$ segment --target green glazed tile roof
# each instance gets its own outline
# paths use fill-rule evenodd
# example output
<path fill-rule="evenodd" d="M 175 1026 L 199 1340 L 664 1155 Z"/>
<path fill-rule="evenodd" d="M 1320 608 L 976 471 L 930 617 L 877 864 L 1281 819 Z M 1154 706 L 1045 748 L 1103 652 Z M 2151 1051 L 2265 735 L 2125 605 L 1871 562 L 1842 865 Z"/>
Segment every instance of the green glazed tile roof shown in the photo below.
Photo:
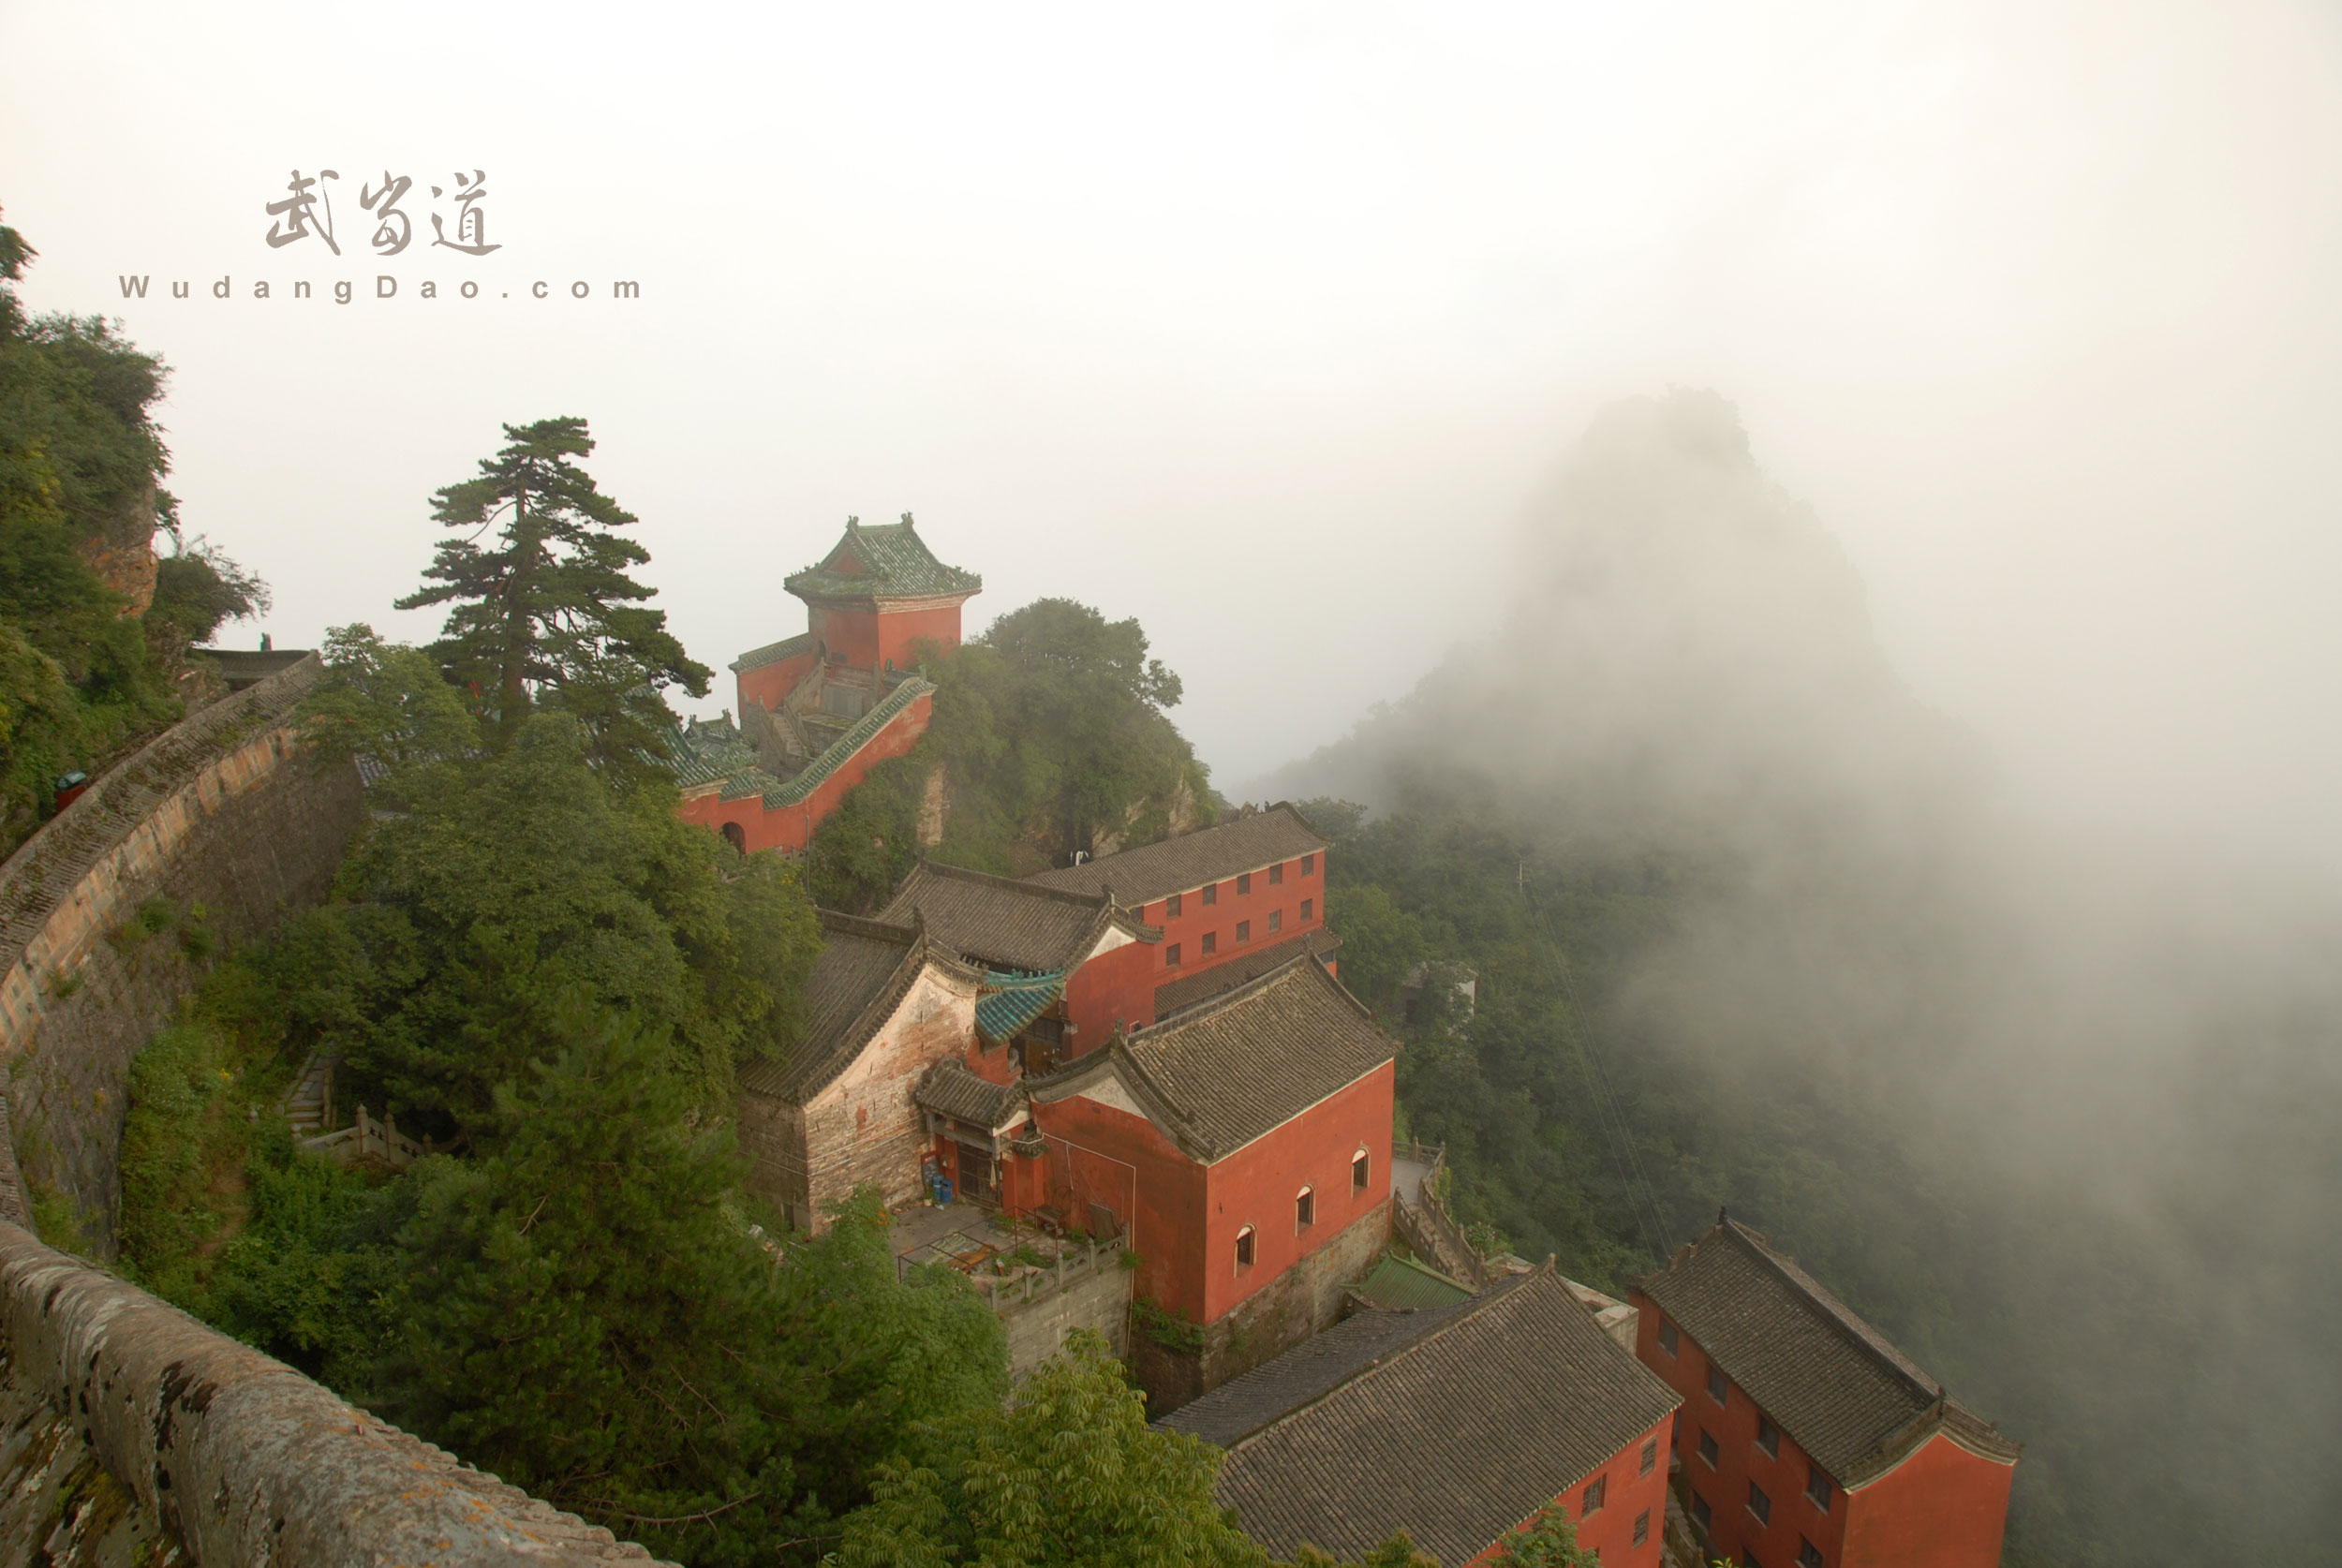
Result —
<path fill-rule="evenodd" d="M 982 577 L 940 562 L 924 544 L 907 513 L 897 525 L 864 526 L 850 518 L 845 536 L 821 563 L 785 578 L 784 585 L 790 593 L 810 599 L 900 599 L 974 594 L 982 589 Z"/>
<path fill-rule="evenodd" d="M 989 1042 L 1004 1043 L 1012 1039 L 1049 1008 L 1061 993 L 1065 977 L 1060 973 L 1022 974 L 987 969 L 985 982 L 989 992 L 979 999 L 976 1009 L 977 1030 Z"/>
<path fill-rule="evenodd" d="M 797 654 L 811 651 L 815 643 L 809 631 L 744 653 L 728 666 L 735 673 L 741 673 L 779 661 Z"/>
<path fill-rule="evenodd" d="M 1417 1262 L 1386 1255 L 1355 1290 L 1372 1306 L 1388 1310 L 1413 1310 L 1452 1306 L 1470 1299 L 1474 1294 L 1468 1287 Z"/>
<path fill-rule="evenodd" d="M 799 804 L 919 698 L 935 690 L 932 683 L 913 675 L 900 683 L 792 779 L 781 779 L 757 764 L 754 752 L 734 725 L 721 721 L 697 721 L 667 731 L 668 764 L 681 789 L 720 781 L 719 797 L 724 803 L 759 795 L 769 809 Z"/>

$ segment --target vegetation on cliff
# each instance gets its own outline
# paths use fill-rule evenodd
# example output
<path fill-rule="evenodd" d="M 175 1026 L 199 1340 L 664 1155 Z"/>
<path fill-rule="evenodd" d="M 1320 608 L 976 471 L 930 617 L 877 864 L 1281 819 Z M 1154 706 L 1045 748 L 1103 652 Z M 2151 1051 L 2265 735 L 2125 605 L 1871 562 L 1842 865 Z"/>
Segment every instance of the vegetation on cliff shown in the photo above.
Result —
<path fill-rule="evenodd" d="M 1181 700 L 1180 679 L 1148 653 L 1148 640 L 1135 619 L 1109 623 L 1095 610 L 1067 599 L 1044 599 L 999 618 L 987 630 L 956 648 L 928 648 L 922 669 L 936 685 L 931 727 L 912 752 L 877 766 L 813 836 L 808 861 L 808 884 L 824 906 L 861 913 L 878 907 L 923 853 L 943 863 L 1006 875 L 1021 875 L 1064 864 L 1076 849 L 1098 854 L 1210 823 L 1214 810 L 1206 771 L 1165 712 Z"/>
<path fill-rule="evenodd" d="M 265 586 L 202 540 L 180 540 L 173 500 L 159 485 L 170 460 L 153 409 L 164 393 L 165 367 L 99 317 L 28 316 L 12 287 L 36 254 L 16 230 L 0 225 L 0 857 L 12 851 L 53 808 L 55 778 L 70 771 L 92 772 L 179 716 L 176 682 L 188 645 L 268 604 Z M 156 563 L 150 544 L 158 527 L 170 530 L 175 554 Z"/>
<path fill-rule="evenodd" d="M 2017 1565 L 2256 1556 L 2312 1561 L 2330 1556 L 2302 1435 L 2331 1424 L 2301 1370 L 2342 1365 L 2336 1254 L 2298 1245 L 2331 1202 L 2342 1096 L 2332 1043 L 2342 995 L 2321 953 L 2336 919 L 2248 889 L 2022 838 L 1996 814 L 1971 744 L 1904 691 L 1875 643 L 1844 554 L 1757 469 L 1735 413 L 1712 394 L 1683 392 L 1608 410 L 1532 522 L 1517 614 L 1351 738 L 1286 774 L 1283 788 L 1369 801 L 1377 814 L 1322 801 L 1303 807 L 1330 835 L 1328 921 L 1344 935 L 1341 976 L 1407 1034 L 1398 1086 L 1406 1131 L 1447 1146 L 1458 1212 L 1590 1281 L 1616 1288 L 1731 1206 L 2026 1447 L 2005 1561 Z M 1398 985 L 1422 961 L 1461 965 L 1478 983 L 1469 1019 L 1432 985 L 1402 1024 Z"/>

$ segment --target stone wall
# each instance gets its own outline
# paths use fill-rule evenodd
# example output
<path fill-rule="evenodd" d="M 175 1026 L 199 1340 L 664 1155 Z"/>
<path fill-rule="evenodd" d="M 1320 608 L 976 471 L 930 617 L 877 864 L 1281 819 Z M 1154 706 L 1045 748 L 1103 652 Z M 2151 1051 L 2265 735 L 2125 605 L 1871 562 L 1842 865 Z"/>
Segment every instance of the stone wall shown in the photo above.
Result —
<path fill-rule="evenodd" d="M 1337 1322 L 1343 1314 L 1346 1288 L 1363 1279 L 1392 1238 L 1392 1205 L 1386 1200 L 1217 1322 L 1200 1329 L 1200 1349 L 1165 1345 L 1140 1327 L 1133 1336 L 1129 1363 L 1134 1380 L 1148 1392 L 1149 1419 L 1164 1415 L 1289 1349 Z"/>
<path fill-rule="evenodd" d="M 270 930 L 287 910 L 321 900 L 364 808 L 355 770 L 322 768 L 295 740 L 290 711 L 323 674 L 315 656 L 191 716 L 111 771 L 0 865 L 0 1060 L 11 1070 L 10 1117 L 26 1181 L 67 1195 L 82 1212 L 88 1246 L 108 1252 L 120 1189 L 116 1166 L 129 1061 L 229 944 Z"/>
<path fill-rule="evenodd" d="M 974 1034 L 973 1012 L 980 976 L 958 966 L 928 962 L 891 1014 L 848 1067 L 800 1108 L 756 1090 L 743 1088 L 738 1113 L 744 1147 L 753 1161 L 748 1184 L 796 1228 L 818 1234 L 828 1227 L 827 1205 L 849 1198 L 860 1185 L 874 1186 L 891 1209 L 921 1195 L 921 1161 L 932 1146 L 923 1113 L 911 1099 L 922 1075 L 936 1062 L 958 1056 Z"/>
<path fill-rule="evenodd" d="M 1062 1348 L 1074 1328 L 1090 1328 L 1104 1338 L 1116 1356 L 1125 1358 L 1132 1343 L 1129 1324 L 1134 1272 L 1120 1266 L 1121 1248 L 1107 1244 L 1086 1252 L 1069 1247 L 1061 1284 L 1048 1270 L 1032 1277 L 1030 1288 L 1022 1281 L 1001 1281 L 992 1293 L 994 1307 L 1006 1331 L 1012 1379 L 1021 1380 Z"/>
<path fill-rule="evenodd" d="M 647 1554 L 374 1418 L 298 1373 L 110 1276 L 43 1246 L 14 1224 L 0 1223 L 0 1565 L 93 1564 L 124 1568 L 357 1568 L 396 1563 L 502 1568 L 581 1568 L 647 1560 Z"/>

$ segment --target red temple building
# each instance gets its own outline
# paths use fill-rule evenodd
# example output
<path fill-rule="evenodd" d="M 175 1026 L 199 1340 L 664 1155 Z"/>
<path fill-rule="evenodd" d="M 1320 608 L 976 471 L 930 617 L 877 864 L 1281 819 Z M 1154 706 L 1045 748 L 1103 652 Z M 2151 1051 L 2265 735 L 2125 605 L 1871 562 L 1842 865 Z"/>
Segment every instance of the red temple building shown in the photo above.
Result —
<path fill-rule="evenodd" d="M 1395 1043 L 1323 966 L 1303 953 L 1279 968 L 1152 1026 L 1131 1030 L 1024 1087 L 1035 1131 L 1047 1151 L 1052 1206 L 1071 1216 L 1111 1217 L 1139 1255 L 1138 1294 L 1202 1329 L 1195 1354 L 1136 1368 L 1159 1410 L 1171 1408 L 1337 1321 L 1347 1284 L 1365 1275 L 1388 1241 Z"/>
<path fill-rule="evenodd" d="M 2007 1504 L 2020 1447 L 1960 1402 L 1759 1235 L 1723 1216 L 1637 1290 L 1638 1357 L 1683 1398 L 1674 1439 L 1684 1505 L 1709 1553 L 1730 1562 L 1773 1568 L 1992 1568 L 1999 1562 Z"/>
<path fill-rule="evenodd" d="M 1558 1505 L 1606 1568 L 1657 1568 L 1662 1561 L 1668 1441 L 1680 1398 L 1600 1326 L 1574 1289 L 1549 1266 L 1512 1277 L 1463 1303 L 1422 1310 L 1365 1310 L 1164 1417 L 1158 1424 L 1228 1449 L 1214 1494 L 1275 1557 L 1293 1558 L 1304 1544 L 1355 1561 L 1403 1528 L 1419 1549 L 1448 1568 L 1487 1560 L 1503 1534 Z"/>
<path fill-rule="evenodd" d="M 688 723 L 670 735 L 670 749 L 683 794 L 682 817 L 719 830 L 741 851 L 804 849 L 815 828 L 875 763 L 908 752 L 926 730 L 934 688 L 917 673 L 917 650 L 923 643 L 950 646 L 961 640 L 961 606 L 982 589 L 982 578 L 936 560 L 906 512 L 897 525 L 865 526 L 850 517 L 843 537 L 820 563 L 787 578 L 783 585 L 808 606 L 808 632 L 745 654 L 732 664 L 737 686 L 738 719 Z"/>

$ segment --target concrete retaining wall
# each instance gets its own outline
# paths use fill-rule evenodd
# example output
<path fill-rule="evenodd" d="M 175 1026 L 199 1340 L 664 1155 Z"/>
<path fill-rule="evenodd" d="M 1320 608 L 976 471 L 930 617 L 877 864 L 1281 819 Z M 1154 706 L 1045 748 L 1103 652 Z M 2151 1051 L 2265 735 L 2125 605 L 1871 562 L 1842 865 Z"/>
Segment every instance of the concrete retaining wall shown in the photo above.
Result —
<path fill-rule="evenodd" d="M 117 1162 L 129 1061 L 230 943 L 269 931 L 288 910 L 321 900 L 364 808 L 354 768 L 322 769 L 296 742 L 289 713 L 324 673 L 315 656 L 193 715 L 112 770 L 0 865 L 0 1059 L 12 1072 L 11 1118 L 25 1179 L 69 1196 L 83 1213 L 86 1246 L 109 1256 L 119 1191 Z M 135 922 L 146 906 L 169 923 L 141 936 Z"/>

